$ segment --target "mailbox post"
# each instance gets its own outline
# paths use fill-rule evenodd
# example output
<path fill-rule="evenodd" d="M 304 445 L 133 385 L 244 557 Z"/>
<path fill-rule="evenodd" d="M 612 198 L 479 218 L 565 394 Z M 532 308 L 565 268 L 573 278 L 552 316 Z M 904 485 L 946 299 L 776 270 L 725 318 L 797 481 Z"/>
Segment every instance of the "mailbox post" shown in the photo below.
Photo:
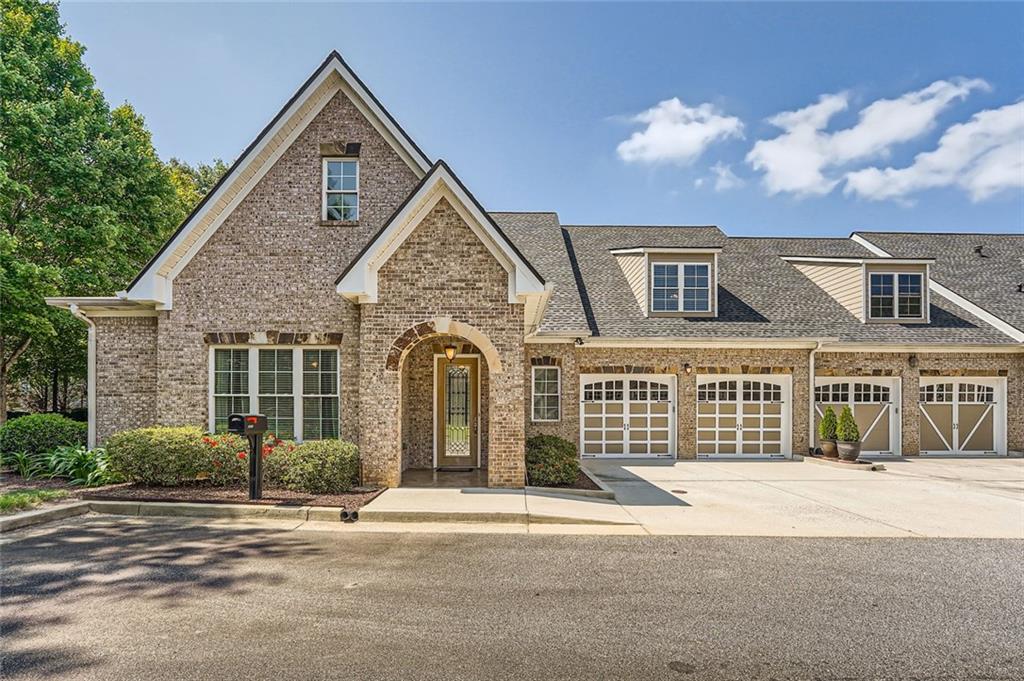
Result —
<path fill-rule="evenodd" d="M 265 415 L 259 414 L 242 415 L 238 414 L 231 414 L 228 418 L 228 430 L 233 433 L 244 434 L 248 439 L 250 445 L 249 464 L 249 500 L 257 500 L 262 498 L 262 448 L 263 436 L 267 429 L 267 419 Z"/>

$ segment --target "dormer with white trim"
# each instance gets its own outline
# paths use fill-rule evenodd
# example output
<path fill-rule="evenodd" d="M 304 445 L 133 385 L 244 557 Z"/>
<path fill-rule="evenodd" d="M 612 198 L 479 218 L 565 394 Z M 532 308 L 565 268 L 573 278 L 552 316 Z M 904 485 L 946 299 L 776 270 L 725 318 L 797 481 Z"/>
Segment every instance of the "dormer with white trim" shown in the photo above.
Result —
<path fill-rule="evenodd" d="M 846 257 L 784 256 L 783 258 L 845 308 L 862 323 L 926 324 L 930 322 L 929 269 L 933 259 L 854 258 Z"/>
<path fill-rule="evenodd" d="M 679 247 L 635 247 L 610 250 L 616 259 L 645 317 L 678 317 L 713 318 L 718 316 L 718 256 L 722 249 L 717 247 L 701 248 Z"/>

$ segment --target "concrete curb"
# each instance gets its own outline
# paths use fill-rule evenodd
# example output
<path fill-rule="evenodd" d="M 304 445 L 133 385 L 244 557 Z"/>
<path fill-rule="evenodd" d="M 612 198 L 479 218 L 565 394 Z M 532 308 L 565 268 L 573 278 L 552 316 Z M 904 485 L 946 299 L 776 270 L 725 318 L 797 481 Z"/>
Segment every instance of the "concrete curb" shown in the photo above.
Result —
<path fill-rule="evenodd" d="M 885 464 L 867 461 L 857 464 L 843 463 L 819 457 L 808 457 L 803 457 L 803 461 L 815 464 L 839 468 L 846 470 L 873 471 L 886 471 Z"/>
<path fill-rule="evenodd" d="M 525 488 L 527 492 L 536 492 L 548 494 L 553 494 L 566 495 L 590 498 L 615 499 L 615 492 L 605 483 L 581 466 L 580 469 L 590 480 L 600 488 L 600 490 L 534 486 L 527 485 Z"/>
<path fill-rule="evenodd" d="M 525 513 L 503 512 L 448 512 L 405 510 L 368 510 L 360 510 L 360 520 L 367 522 L 437 523 L 484 523 L 527 524 L 529 515 Z"/>
<path fill-rule="evenodd" d="M 35 525 L 85 514 L 90 511 L 90 504 L 86 502 L 77 502 L 71 504 L 27 511 L 6 517 L 0 518 L 0 532 L 6 532 Z"/>

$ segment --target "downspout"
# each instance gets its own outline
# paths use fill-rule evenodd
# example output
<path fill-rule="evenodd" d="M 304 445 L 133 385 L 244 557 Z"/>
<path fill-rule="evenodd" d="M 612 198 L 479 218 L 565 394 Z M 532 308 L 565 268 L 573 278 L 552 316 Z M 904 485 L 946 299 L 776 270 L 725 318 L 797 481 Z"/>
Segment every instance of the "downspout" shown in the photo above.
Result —
<path fill-rule="evenodd" d="M 69 307 L 70 312 L 77 318 L 85 323 L 88 328 L 87 355 L 87 420 L 88 430 L 87 443 L 90 450 L 96 447 L 96 339 L 96 326 L 93 320 L 86 316 L 76 304 L 72 303 Z"/>
<path fill-rule="evenodd" d="M 809 377 L 808 416 L 809 418 L 808 431 L 809 438 L 808 443 L 808 453 L 813 455 L 814 449 L 815 429 L 814 425 L 815 421 L 815 365 L 816 353 L 822 348 L 822 342 L 820 339 L 816 341 L 816 346 L 810 351 L 809 358 Z"/>

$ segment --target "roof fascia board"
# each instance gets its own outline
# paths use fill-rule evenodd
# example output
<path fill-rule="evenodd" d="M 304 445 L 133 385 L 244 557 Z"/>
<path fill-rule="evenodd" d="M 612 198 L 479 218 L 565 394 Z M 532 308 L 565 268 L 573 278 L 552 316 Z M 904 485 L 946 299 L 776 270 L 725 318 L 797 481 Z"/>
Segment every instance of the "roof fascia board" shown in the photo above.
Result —
<path fill-rule="evenodd" d="M 170 287 L 155 279 L 174 279 L 156 274 L 163 262 L 167 260 L 230 188 L 237 177 L 262 151 L 280 130 L 329 77 L 337 75 L 340 79 L 339 89 L 343 89 L 361 112 L 390 143 L 419 177 L 424 177 L 430 168 L 429 160 L 349 67 L 337 52 L 333 51 L 238 158 L 231 167 L 136 277 L 125 293 L 125 297 L 137 300 L 148 300 L 161 303 L 168 309 L 171 303 Z M 282 150 L 266 162 L 257 174 L 261 177 L 295 139 L 292 135 L 281 144 Z M 175 266 L 174 273 L 180 272 L 198 249 L 191 249 Z M 249 182 L 238 194 L 238 202 L 250 191 L 255 183 Z M 304 130 L 310 120 L 304 119 L 297 132 Z M 337 93 L 336 89 L 324 101 L 319 109 Z M 216 231 L 216 226 L 211 225 L 206 234 Z"/>
<path fill-rule="evenodd" d="M 575 342 L 576 338 L 583 338 L 584 346 L 597 347 L 650 348 L 735 348 L 742 347 L 749 348 L 753 346 L 783 349 L 814 349 L 821 340 L 839 340 L 802 337 L 788 338 L 700 338 L 660 337 L 638 338 L 610 337 L 591 337 L 581 334 L 549 334 L 538 333 L 526 340 L 531 343 L 546 343 Z"/>
<path fill-rule="evenodd" d="M 932 258 L 892 258 L 890 257 L 868 258 L 832 257 L 822 256 L 780 256 L 781 259 L 790 262 L 812 262 L 846 264 L 874 264 L 883 262 L 887 264 L 929 265 L 936 261 Z"/>
<path fill-rule="evenodd" d="M 443 162 L 439 162 L 414 192 L 391 218 L 354 263 L 338 279 L 336 289 L 339 293 L 358 302 L 377 302 L 377 278 L 380 269 L 442 198 L 446 198 L 474 233 L 509 274 L 508 299 L 510 303 L 522 302 L 522 297 L 529 295 L 544 295 L 546 291 L 544 282 L 504 235 Z"/>
<path fill-rule="evenodd" d="M 968 311 L 1019 343 L 1024 343 L 1024 330 L 1018 329 L 1004 320 L 932 279 L 929 272 L 929 289 Z M 857 233 L 852 233 L 850 239 L 883 258 L 892 258 L 891 254 L 871 242 Z"/>
<path fill-rule="evenodd" d="M 609 252 L 615 255 L 661 254 L 715 254 L 719 253 L 724 249 L 720 247 L 638 247 L 633 248 L 617 248 L 609 249 Z"/>
<path fill-rule="evenodd" d="M 940 344 L 936 343 L 924 344 L 888 344 L 845 342 L 830 344 L 822 344 L 821 352 L 858 353 L 882 353 L 886 352 L 901 353 L 913 352 L 922 353 L 1024 353 L 1024 346 L 1012 343 L 1000 344 L 966 344 L 962 343 Z"/>

